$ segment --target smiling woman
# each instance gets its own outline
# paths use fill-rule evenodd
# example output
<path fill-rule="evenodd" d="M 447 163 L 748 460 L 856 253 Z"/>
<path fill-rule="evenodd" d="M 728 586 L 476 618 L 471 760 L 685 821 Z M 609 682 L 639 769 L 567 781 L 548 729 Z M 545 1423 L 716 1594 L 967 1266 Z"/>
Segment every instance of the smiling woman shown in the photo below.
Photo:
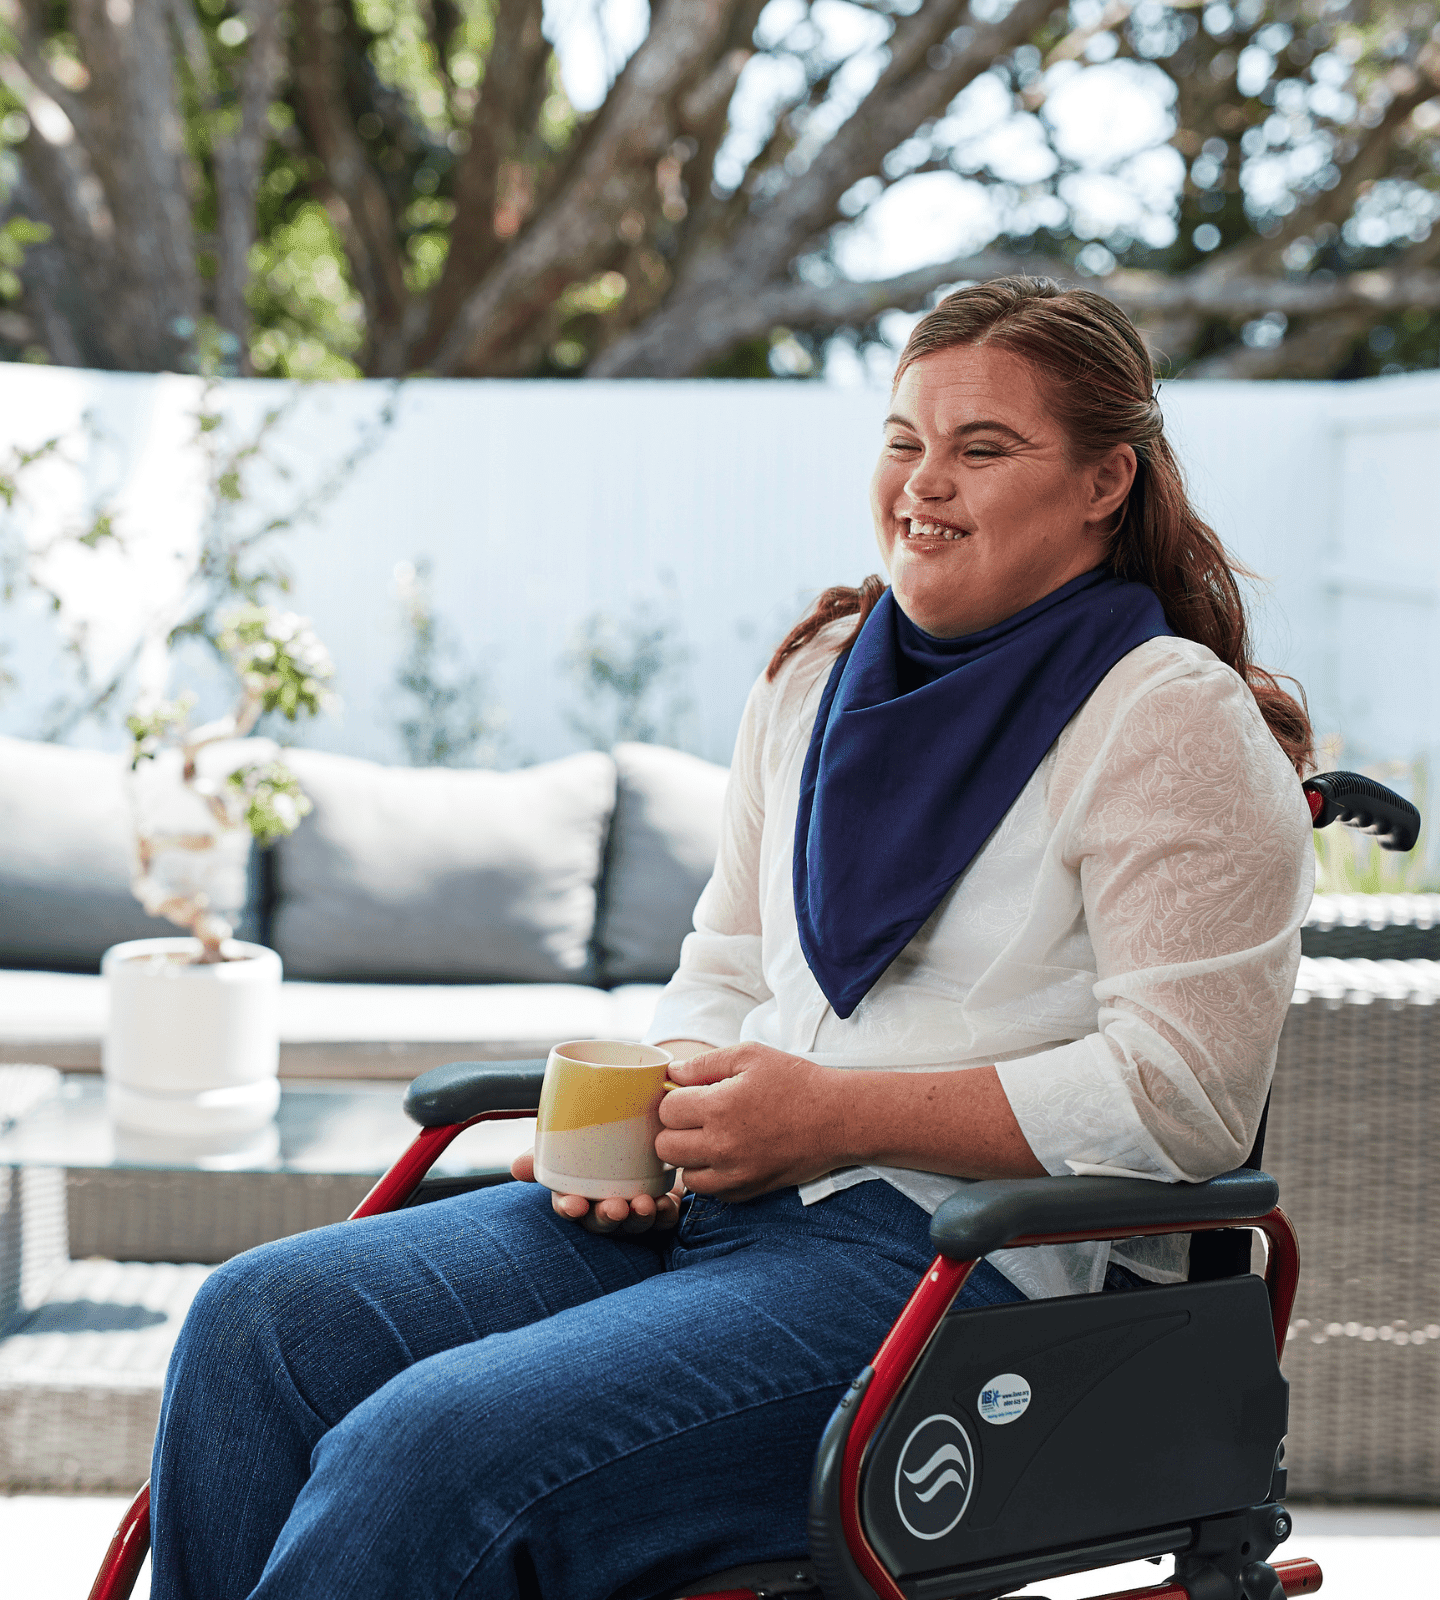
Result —
<path fill-rule="evenodd" d="M 987 629 L 1102 563 L 1114 518 L 1134 483 L 1137 459 L 1131 446 L 1118 444 L 1093 464 L 1075 458 L 1064 430 L 1043 402 L 1038 374 L 1027 361 L 999 346 L 973 344 L 944 348 L 910 363 L 899 378 L 871 491 L 876 531 L 897 603 L 916 626 L 937 637 L 957 637 Z"/>
<path fill-rule="evenodd" d="M 1190 509 L 1163 435 L 1143 345 L 1123 317 L 1098 298 L 1019 280 L 960 292 L 919 325 L 903 360 L 871 497 L 889 583 L 828 592 L 754 686 L 737 739 L 715 870 L 648 1036 L 674 1055 L 654 1152 L 685 1174 L 672 1195 L 591 1201 L 521 1181 L 283 1241 L 237 1258 L 207 1279 L 174 1350 L 153 1476 L 155 1600 L 216 1595 L 596 1600 L 672 1594 L 717 1568 L 803 1556 L 809 1466 L 825 1422 L 930 1263 L 929 1218 L 947 1196 L 975 1177 L 1098 1171 L 1166 1182 L 1207 1178 L 1242 1163 L 1256 1134 L 1295 977 L 1313 873 L 1309 814 L 1294 766 L 1309 750 L 1304 711 L 1247 659 L 1243 611 L 1224 549 Z M 1187 1237 L 1001 1250 L 977 1266 L 955 1302 L 960 1308 L 1183 1279 Z"/>
<path fill-rule="evenodd" d="M 1312 734 L 1304 707 L 1250 658 L 1249 631 L 1237 578 L 1248 576 L 1190 504 L 1178 462 L 1164 434 L 1151 359 L 1136 328 L 1112 302 L 1084 290 L 1062 291 L 1041 279 L 1001 279 L 952 295 L 916 326 L 902 354 L 871 495 L 877 538 L 900 604 L 918 625 L 941 637 L 973 631 L 1030 603 L 1076 574 L 1104 563 L 1118 576 L 1153 589 L 1175 634 L 1202 644 L 1245 679 L 1280 745 L 1299 771 L 1312 762 Z M 884 587 L 874 578 L 857 589 L 832 588 L 782 643 L 769 666 L 771 680 L 787 656 L 837 617 L 858 613 L 857 634 Z M 969 540 L 971 565 L 934 571 L 924 565 L 927 526 L 985 537 Z"/>

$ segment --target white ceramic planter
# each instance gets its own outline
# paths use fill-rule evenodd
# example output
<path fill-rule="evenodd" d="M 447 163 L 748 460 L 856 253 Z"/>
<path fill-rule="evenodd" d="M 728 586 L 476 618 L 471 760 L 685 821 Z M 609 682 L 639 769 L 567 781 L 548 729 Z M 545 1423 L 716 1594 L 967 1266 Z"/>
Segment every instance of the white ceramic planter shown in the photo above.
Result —
<path fill-rule="evenodd" d="M 199 952 L 198 942 L 186 936 L 132 941 L 111 947 L 101 960 L 111 1007 L 102 1056 L 111 1116 L 118 1128 L 171 1137 L 232 1136 L 259 1130 L 269 1122 L 278 1107 L 279 1005 L 282 964 L 274 950 L 233 940 L 225 949 L 241 958 L 204 966 L 187 959 Z"/>

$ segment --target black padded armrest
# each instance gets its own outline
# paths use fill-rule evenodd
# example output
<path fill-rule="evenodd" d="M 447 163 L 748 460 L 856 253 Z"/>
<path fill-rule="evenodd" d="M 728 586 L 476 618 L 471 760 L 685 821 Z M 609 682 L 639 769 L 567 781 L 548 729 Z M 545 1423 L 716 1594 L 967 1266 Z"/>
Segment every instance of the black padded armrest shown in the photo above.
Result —
<path fill-rule="evenodd" d="M 474 1062 L 454 1062 L 431 1069 L 413 1080 L 405 1094 L 404 1109 L 408 1116 L 423 1127 L 442 1126 L 462 1122 L 481 1113 L 499 1111 L 533 1111 L 538 1105 L 547 1060 L 542 1059 Z"/>
<path fill-rule="evenodd" d="M 1120 1231 L 1162 1226 L 1181 1231 L 1194 1224 L 1260 1219 L 1278 1203 L 1278 1183 L 1268 1174 L 1244 1167 L 1201 1184 L 1167 1184 L 1132 1178 L 1083 1176 L 981 1181 L 967 1186 L 943 1202 L 933 1218 L 929 1235 L 937 1252 L 958 1260 L 976 1259 L 1021 1238 L 1055 1234 L 1124 1236 Z"/>

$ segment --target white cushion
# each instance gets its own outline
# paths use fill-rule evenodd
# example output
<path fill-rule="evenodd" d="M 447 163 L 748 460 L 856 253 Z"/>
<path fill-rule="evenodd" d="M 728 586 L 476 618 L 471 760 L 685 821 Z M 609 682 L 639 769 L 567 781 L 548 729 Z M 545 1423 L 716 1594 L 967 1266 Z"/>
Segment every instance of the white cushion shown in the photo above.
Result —
<path fill-rule="evenodd" d="M 343 1043 L 440 1043 L 549 1045 L 566 1039 L 596 1037 L 639 1039 L 648 1025 L 661 989 L 654 985 L 630 985 L 607 991 L 583 985 L 539 984 L 448 985 L 285 982 L 280 993 L 280 1034 L 284 1044 Z M 32 1044 L 43 1058 L 45 1041 L 100 1041 L 108 1019 L 105 981 L 97 976 L 33 971 L 0 971 L 0 1044 Z"/>
<path fill-rule="evenodd" d="M 658 986 L 630 986 L 612 991 L 572 984 L 402 985 L 291 982 L 281 986 L 281 1038 L 286 1043 L 367 1042 L 525 1044 L 551 1044 L 567 1039 L 601 1037 L 639 1038 L 648 1025 L 659 991 Z"/>
<path fill-rule="evenodd" d="M 108 1022 L 108 1002 L 105 981 L 97 975 L 40 971 L 0 971 L 0 1042 L 8 1044 L 83 1041 L 99 1041 Z"/>

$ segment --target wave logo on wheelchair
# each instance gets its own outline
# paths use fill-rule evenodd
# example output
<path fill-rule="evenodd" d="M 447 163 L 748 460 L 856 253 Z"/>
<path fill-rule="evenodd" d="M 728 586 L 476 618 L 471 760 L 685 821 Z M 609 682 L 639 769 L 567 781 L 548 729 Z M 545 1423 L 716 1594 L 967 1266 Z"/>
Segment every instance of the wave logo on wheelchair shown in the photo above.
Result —
<path fill-rule="evenodd" d="M 895 1476 L 895 1504 L 904 1527 L 920 1540 L 937 1540 L 955 1529 L 969 1505 L 975 1484 L 975 1451 L 967 1430 L 955 1417 L 942 1413 L 928 1416 L 911 1431 L 900 1454 Z"/>

